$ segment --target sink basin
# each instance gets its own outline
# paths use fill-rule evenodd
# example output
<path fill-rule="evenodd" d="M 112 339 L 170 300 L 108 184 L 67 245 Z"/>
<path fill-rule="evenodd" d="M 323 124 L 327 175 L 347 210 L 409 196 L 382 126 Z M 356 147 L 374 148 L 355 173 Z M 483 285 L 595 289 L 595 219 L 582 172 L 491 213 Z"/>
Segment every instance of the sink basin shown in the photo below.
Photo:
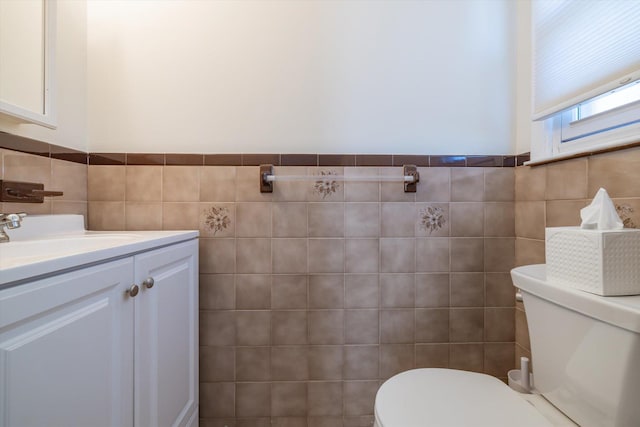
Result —
<path fill-rule="evenodd" d="M 198 237 L 197 231 L 143 231 L 127 232 L 123 231 L 109 232 L 85 231 L 84 226 L 84 218 L 80 215 L 44 215 L 25 217 L 20 228 L 7 231 L 12 241 L 0 244 L 0 287 L 15 284 L 23 280 L 57 271 L 76 268 L 100 260 L 115 258 L 136 253 L 161 244 L 169 244 Z"/>

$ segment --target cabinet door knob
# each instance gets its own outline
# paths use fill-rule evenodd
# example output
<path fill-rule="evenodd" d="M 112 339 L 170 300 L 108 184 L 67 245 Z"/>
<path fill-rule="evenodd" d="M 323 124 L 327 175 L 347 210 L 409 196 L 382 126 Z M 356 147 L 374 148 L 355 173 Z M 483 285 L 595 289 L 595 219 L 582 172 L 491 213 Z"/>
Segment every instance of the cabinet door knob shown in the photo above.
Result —
<path fill-rule="evenodd" d="M 154 285 L 154 279 L 151 277 L 149 277 L 143 281 L 143 285 L 148 289 L 152 288 Z"/>
<path fill-rule="evenodd" d="M 127 291 L 128 295 L 131 297 L 135 297 L 139 292 L 139 286 L 135 284 L 132 284 L 130 288 Z"/>

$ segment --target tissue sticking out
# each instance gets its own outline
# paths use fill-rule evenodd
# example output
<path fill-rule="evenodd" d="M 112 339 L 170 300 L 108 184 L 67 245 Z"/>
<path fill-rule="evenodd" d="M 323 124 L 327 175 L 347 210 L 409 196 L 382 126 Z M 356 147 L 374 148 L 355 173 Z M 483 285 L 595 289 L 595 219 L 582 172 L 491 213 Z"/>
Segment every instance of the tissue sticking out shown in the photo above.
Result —
<path fill-rule="evenodd" d="M 614 230 L 618 230 L 623 228 L 623 222 L 620 218 L 612 201 L 607 192 L 604 188 L 600 188 L 589 206 L 581 209 L 580 215 L 582 220 L 581 225 L 581 229 Z"/>

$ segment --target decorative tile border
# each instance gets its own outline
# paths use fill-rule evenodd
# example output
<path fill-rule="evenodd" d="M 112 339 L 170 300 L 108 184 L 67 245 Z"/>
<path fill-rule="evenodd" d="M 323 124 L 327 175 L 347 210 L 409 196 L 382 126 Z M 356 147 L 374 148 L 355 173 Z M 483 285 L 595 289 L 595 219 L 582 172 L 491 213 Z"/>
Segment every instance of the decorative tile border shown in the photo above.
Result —
<path fill-rule="evenodd" d="M 529 159 L 529 153 L 515 156 L 475 155 L 418 155 L 396 154 L 192 154 L 170 153 L 88 153 L 14 135 L 0 131 L 0 148 L 53 158 L 92 165 L 172 165 L 195 166 L 257 166 L 263 164 L 271 164 L 275 166 L 376 167 L 395 167 L 410 164 L 420 167 L 509 167 L 520 166 Z"/>

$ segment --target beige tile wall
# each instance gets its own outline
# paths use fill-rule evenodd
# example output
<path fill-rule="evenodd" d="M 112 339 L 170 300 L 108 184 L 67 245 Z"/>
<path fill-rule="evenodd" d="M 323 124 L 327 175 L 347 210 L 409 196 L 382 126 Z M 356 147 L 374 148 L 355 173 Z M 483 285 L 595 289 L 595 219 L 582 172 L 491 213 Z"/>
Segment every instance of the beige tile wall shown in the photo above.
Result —
<path fill-rule="evenodd" d="M 515 216 L 515 265 L 520 265 L 545 263 L 544 239 L 545 227 L 580 225 L 580 209 L 588 204 L 600 187 L 605 188 L 618 208 L 626 227 L 637 228 L 640 224 L 640 147 L 550 164 L 543 166 L 529 167 L 523 166 L 515 169 L 515 193 L 516 197 Z M 519 365 L 520 356 L 531 356 L 525 311 L 521 303 L 517 303 L 515 320 L 516 352 L 516 364 Z"/>
<path fill-rule="evenodd" d="M 335 186 L 304 182 L 276 182 L 273 194 L 259 193 L 257 167 L 91 166 L 88 175 L 90 228 L 95 229 L 199 229 L 201 233 L 200 254 L 200 356 L 201 424 L 205 426 L 354 426 L 371 425 L 374 397 L 381 382 L 398 372 L 415 367 L 449 367 L 484 372 L 503 378 L 514 362 L 514 292 L 508 273 L 514 262 L 514 168 L 421 168 L 421 181 L 416 194 L 404 193 L 400 183 L 338 182 Z M 316 174 L 322 171 L 350 175 L 401 175 L 401 168 L 329 168 L 277 167 L 276 174 Z M 445 221 L 431 230 L 422 226 L 422 216 L 438 207 Z"/>
<path fill-rule="evenodd" d="M 83 214 L 86 218 L 87 210 L 87 165 L 35 155 L 27 154 L 10 150 L 0 149 L 0 178 L 4 180 L 39 183 L 44 184 L 45 190 L 63 191 L 65 195 L 58 197 L 46 197 L 44 203 L 0 203 L 0 212 L 6 213 L 25 212 L 29 214 Z"/>

